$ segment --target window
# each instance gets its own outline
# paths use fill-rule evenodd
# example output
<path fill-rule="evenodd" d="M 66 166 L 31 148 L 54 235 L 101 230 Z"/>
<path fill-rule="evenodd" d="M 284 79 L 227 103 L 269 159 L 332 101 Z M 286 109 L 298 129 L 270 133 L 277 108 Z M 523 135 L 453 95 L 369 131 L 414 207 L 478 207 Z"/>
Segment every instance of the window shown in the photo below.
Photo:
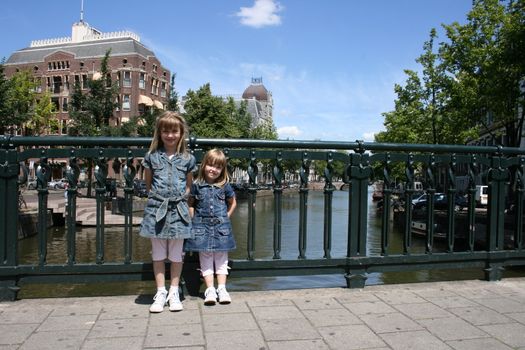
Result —
<path fill-rule="evenodd" d="M 130 109 L 130 96 L 129 94 L 125 94 L 123 95 L 122 110 L 125 111 L 129 111 Z"/>
<path fill-rule="evenodd" d="M 57 97 L 53 97 L 52 96 L 51 101 L 54 106 L 55 112 L 59 112 L 60 111 L 59 98 Z"/>
<path fill-rule="evenodd" d="M 146 76 L 145 78 L 145 73 L 140 73 L 139 76 L 139 88 L 141 89 L 145 89 L 145 82 Z"/>
<path fill-rule="evenodd" d="M 166 97 L 166 82 L 161 82 L 161 91 L 160 96 L 162 97 Z"/>
<path fill-rule="evenodd" d="M 131 87 L 131 72 L 129 71 L 124 71 L 123 74 L 123 87 Z"/>
<path fill-rule="evenodd" d="M 64 97 L 62 103 L 62 111 L 67 112 L 68 110 L 68 98 L 66 97 Z"/>
<path fill-rule="evenodd" d="M 88 78 L 87 80 L 88 76 L 85 74 L 83 74 L 82 77 L 82 89 L 87 89 L 88 87 Z"/>

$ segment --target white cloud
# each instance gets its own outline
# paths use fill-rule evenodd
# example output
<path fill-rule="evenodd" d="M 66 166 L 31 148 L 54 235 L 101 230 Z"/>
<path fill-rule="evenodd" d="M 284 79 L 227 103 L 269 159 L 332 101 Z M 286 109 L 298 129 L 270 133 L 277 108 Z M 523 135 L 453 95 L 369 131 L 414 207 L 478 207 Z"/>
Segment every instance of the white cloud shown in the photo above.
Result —
<path fill-rule="evenodd" d="M 301 135 L 302 131 L 296 126 L 283 126 L 285 127 L 278 128 L 277 131 L 278 134 L 280 139 L 292 138 L 292 139 Z"/>
<path fill-rule="evenodd" d="M 250 7 L 241 7 L 239 12 L 236 13 L 236 16 L 240 17 L 241 24 L 252 27 L 259 28 L 266 26 L 273 26 L 281 24 L 281 17 L 277 14 L 284 9 L 279 3 L 273 0 L 255 0 L 254 6 Z"/>
<path fill-rule="evenodd" d="M 366 141 L 374 141 L 374 135 L 378 132 L 365 132 L 363 135 L 363 140 Z"/>

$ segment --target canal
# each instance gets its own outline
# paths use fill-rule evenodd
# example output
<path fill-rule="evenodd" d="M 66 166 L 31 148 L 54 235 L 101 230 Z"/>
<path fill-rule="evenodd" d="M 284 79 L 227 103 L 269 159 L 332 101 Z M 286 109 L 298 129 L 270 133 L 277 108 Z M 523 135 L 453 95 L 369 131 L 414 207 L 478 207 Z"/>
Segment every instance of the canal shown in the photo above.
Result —
<path fill-rule="evenodd" d="M 236 278 L 233 268 L 228 284 L 231 291 L 242 290 L 292 289 L 323 287 L 343 287 L 347 284 L 342 274 L 280 277 Z M 483 271 L 477 270 L 428 270 L 409 272 L 401 272 L 373 273 L 368 275 L 367 285 L 467 279 L 483 279 Z M 271 192 L 257 197 L 256 204 L 256 226 L 255 259 L 273 257 L 273 228 L 274 198 Z M 281 259 L 296 259 L 298 255 L 299 205 L 299 196 L 297 192 L 287 192 L 283 194 L 282 211 L 282 230 Z M 324 254 L 323 247 L 323 226 L 324 196 L 323 191 L 310 191 L 308 195 L 308 228 L 306 257 L 311 258 L 322 258 Z M 64 285 L 64 296 L 83 295 L 100 295 L 150 293 L 153 288 L 153 281 L 127 283 L 107 283 L 98 285 Z M 346 234 L 348 223 L 348 193 L 335 190 L 333 198 L 333 231 L 331 257 L 345 257 L 347 246 Z M 247 255 L 247 248 L 248 201 L 240 199 L 232 221 L 238 249 L 230 253 L 232 259 L 245 259 Z M 67 261 L 67 247 L 65 227 L 51 227 L 48 232 L 49 238 L 47 262 L 63 264 Z M 96 250 L 95 227 L 77 227 L 77 263 L 95 261 Z M 106 227 L 105 235 L 105 262 L 123 261 L 124 251 L 123 239 L 124 227 Z M 369 255 L 380 255 L 381 216 L 377 213 L 370 192 L 368 214 L 368 236 L 367 249 Z M 34 236 L 19 241 L 20 262 L 38 264 L 38 238 Z M 150 244 L 148 240 L 138 236 L 138 227 L 134 227 L 133 246 L 133 261 L 150 261 Z M 24 298 L 57 295 L 57 285 L 23 286 L 20 297 Z M 391 222 L 390 254 L 400 253 L 403 249 L 402 234 Z M 411 250 L 413 253 L 424 252 L 425 242 L 424 238 L 413 237 Z M 522 270 L 507 272 L 511 275 L 523 275 Z M 440 250 L 438 241 L 434 249 Z"/>

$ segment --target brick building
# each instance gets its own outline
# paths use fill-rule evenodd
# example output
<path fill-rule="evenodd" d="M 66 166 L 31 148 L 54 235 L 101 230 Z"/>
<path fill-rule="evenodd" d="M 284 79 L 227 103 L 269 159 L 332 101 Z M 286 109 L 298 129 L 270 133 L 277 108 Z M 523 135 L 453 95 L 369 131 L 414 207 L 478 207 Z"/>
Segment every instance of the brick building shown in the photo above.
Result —
<path fill-rule="evenodd" d="M 103 33 L 81 20 L 73 24 L 71 37 L 32 41 L 29 47 L 14 52 L 4 64 L 6 77 L 10 78 L 17 71 L 30 70 L 38 83 L 37 92 L 49 91 L 54 104 L 59 125 L 58 134 L 67 134 L 68 106 L 76 81 L 80 83 L 83 90 L 87 89 L 88 79 L 100 79 L 100 64 L 107 51 L 111 50 L 108 66 L 112 82 L 118 85 L 118 106 L 109 124 L 117 126 L 135 116 L 146 112 L 153 108 L 163 109 L 168 99 L 170 86 L 170 71 L 163 66 L 152 51 L 143 45 L 136 34 L 128 31 Z"/>

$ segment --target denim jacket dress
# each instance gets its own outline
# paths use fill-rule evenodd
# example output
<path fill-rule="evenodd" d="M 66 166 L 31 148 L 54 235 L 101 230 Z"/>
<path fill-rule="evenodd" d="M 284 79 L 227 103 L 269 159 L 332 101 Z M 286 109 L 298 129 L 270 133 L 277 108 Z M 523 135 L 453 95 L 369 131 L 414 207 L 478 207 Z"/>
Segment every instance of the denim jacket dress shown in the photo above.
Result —
<path fill-rule="evenodd" d="M 203 182 L 197 182 L 192 185 L 191 195 L 194 199 L 194 205 L 195 209 L 192 221 L 192 238 L 186 240 L 184 246 L 184 251 L 201 251 L 205 252 L 222 251 L 230 251 L 236 249 L 236 244 L 232 232 L 232 226 L 227 214 L 227 200 L 235 196 L 233 189 L 229 183 L 221 187 Z"/>
<path fill-rule="evenodd" d="M 142 164 L 146 168 L 151 169 L 152 175 L 152 182 L 145 209 L 144 215 L 139 234 L 144 237 L 150 238 L 173 239 L 183 239 L 191 236 L 191 220 L 186 196 L 185 195 L 187 174 L 194 170 L 196 162 L 194 156 L 190 154 L 181 155 L 177 154 L 170 159 L 166 154 L 165 150 L 161 148 L 155 152 L 151 153 L 147 153 Z"/>

